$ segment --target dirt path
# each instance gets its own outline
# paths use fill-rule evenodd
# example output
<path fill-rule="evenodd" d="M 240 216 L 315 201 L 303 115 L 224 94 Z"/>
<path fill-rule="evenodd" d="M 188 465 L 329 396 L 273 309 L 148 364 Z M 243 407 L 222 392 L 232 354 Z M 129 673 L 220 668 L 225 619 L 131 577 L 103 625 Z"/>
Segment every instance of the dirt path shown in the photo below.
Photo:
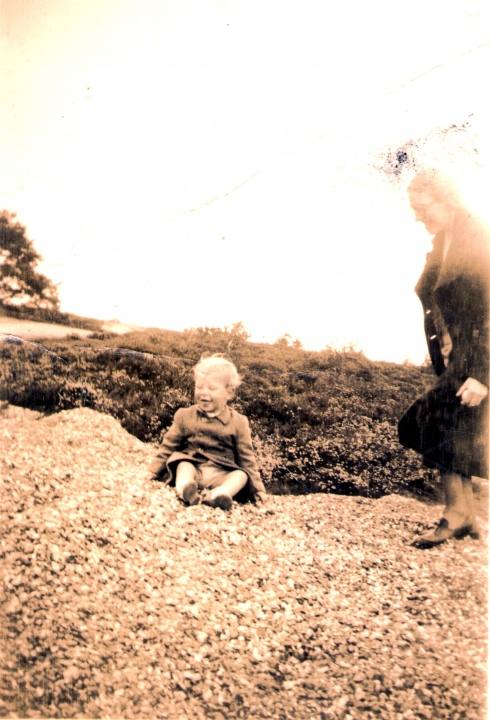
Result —
<path fill-rule="evenodd" d="M 61 339 L 71 336 L 76 336 L 82 339 L 93 335 L 93 331 L 59 324 L 28 321 L 0 315 L 0 334 L 17 336 L 30 341 L 36 341 L 44 339 Z M 104 323 L 101 327 L 102 331 L 121 335 L 137 331 L 145 331 L 143 327 L 122 323 L 118 320 L 112 320 Z"/>
<path fill-rule="evenodd" d="M 81 338 L 86 338 L 93 334 L 92 331 L 61 325 L 23 320 L 4 316 L 0 316 L 0 333 L 7 335 L 14 335 L 26 340 L 35 341 L 43 339 L 61 339 L 72 335 Z"/>

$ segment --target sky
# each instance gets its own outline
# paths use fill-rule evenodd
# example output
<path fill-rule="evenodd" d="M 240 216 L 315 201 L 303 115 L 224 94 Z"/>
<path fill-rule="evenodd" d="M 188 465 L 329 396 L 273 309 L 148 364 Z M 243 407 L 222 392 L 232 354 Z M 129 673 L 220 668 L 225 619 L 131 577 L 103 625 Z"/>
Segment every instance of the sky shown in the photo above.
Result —
<path fill-rule="evenodd" d="M 0 207 L 15 212 L 44 259 L 39 269 L 58 284 L 62 310 L 81 315 L 176 330 L 201 326 L 221 327 L 242 321 L 254 340 L 270 342 L 287 333 L 310 349 L 354 343 L 373 359 L 422 362 L 426 354 L 420 305 L 413 291 L 432 240 L 412 217 L 405 192 L 415 167 L 440 166 L 456 177 L 470 208 L 488 217 L 490 130 L 490 28 L 488 3 L 478 0 L 348 0 L 139 0 L 2 0 L 1 11 L 2 102 L 0 152 Z M 407 155 L 403 165 L 395 161 L 400 151 Z"/>

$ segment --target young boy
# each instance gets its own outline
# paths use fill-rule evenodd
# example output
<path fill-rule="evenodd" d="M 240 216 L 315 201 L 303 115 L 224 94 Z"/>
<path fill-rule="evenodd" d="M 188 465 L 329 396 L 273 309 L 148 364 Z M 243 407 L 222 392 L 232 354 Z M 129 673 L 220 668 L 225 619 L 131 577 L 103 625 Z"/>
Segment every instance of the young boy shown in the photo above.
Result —
<path fill-rule="evenodd" d="M 199 490 L 203 490 L 201 501 L 205 504 L 227 510 L 232 507 L 232 498 L 246 486 L 250 496 L 262 503 L 268 498 L 259 474 L 253 450 L 248 419 L 227 405 L 241 381 L 235 366 L 219 354 L 200 360 L 194 369 L 196 405 L 176 411 L 172 425 L 166 433 L 156 457 L 149 469 L 149 477 L 155 478 L 161 476 L 170 483 L 174 482 L 178 496 L 190 506 L 199 503 Z"/>

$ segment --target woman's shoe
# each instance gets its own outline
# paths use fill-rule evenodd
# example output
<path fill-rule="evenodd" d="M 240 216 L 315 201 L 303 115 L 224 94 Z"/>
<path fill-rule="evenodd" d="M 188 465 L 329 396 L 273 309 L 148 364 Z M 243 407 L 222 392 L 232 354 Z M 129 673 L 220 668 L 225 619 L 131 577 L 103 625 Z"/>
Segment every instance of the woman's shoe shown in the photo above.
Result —
<path fill-rule="evenodd" d="M 448 520 L 444 517 L 439 520 L 438 526 L 435 529 L 415 538 L 411 544 L 416 547 L 423 548 L 429 548 L 443 543 L 453 537 L 461 538 L 469 534 L 474 540 L 479 538 L 479 531 L 474 518 L 467 520 L 460 526 L 456 528 L 450 528 Z"/>
<path fill-rule="evenodd" d="M 449 524 L 446 518 L 441 518 L 436 528 L 435 529 L 415 538 L 412 543 L 413 546 L 421 548 L 426 548 L 441 544 L 454 536 L 455 531 L 449 528 Z"/>
<path fill-rule="evenodd" d="M 473 517 L 472 519 L 466 522 L 464 526 L 463 526 L 457 530 L 455 536 L 461 538 L 469 535 L 472 539 L 477 540 L 480 538 L 480 530 L 475 518 Z"/>

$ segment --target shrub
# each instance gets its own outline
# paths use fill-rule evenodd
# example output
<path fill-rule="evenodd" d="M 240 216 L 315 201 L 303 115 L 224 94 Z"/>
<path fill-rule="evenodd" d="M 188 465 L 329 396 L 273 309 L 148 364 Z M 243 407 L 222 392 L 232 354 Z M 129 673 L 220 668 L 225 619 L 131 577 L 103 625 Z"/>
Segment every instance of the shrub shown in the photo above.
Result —
<path fill-rule="evenodd" d="M 84 405 L 112 415 L 130 432 L 144 441 L 158 441 L 178 408 L 191 404 L 193 396 L 192 366 L 204 352 L 226 352 L 245 378 L 234 402 L 236 408 L 250 418 L 259 466 L 266 484 L 275 492 L 336 492 L 374 496 L 416 488 L 432 489 L 434 476 L 420 467 L 419 457 L 398 445 L 396 423 L 402 412 L 432 380 L 428 367 L 371 362 L 355 349 L 337 350 L 330 348 L 316 354 L 290 344 L 261 345 L 249 343 L 240 324 L 227 329 L 200 328 L 181 333 L 157 331 L 124 335 L 124 348 L 119 347 L 122 338 L 102 336 L 89 339 L 83 347 L 74 339 L 58 343 L 48 340 L 45 345 L 54 355 L 29 345 L 0 345 L 0 399 L 37 410 L 52 412 Z"/>

